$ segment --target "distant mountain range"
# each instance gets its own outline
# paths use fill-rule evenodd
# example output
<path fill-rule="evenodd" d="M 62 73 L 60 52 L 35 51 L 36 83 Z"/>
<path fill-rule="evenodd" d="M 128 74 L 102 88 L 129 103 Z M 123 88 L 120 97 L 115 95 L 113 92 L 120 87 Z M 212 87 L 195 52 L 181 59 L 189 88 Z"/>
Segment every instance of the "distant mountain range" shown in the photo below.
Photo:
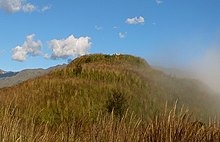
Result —
<path fill-rule="evenodd" d="M 0 70 L 0 75 L 6 73 L 6 71 Z"/>
<path fill-rule="evenodd" d="M 17 72 L 7 71 L 0 70 L 0 88 L 7 87 L 9 87 L 20 83 L 29 79 L 44 75 L 51 71 L 56 69 L 65 67 L 67 65 L 63 64 L 65 65 L 60 65 L 56 66 L 46 69 L 28 69 Z"/>
<path fill-rule="evenodd" d="M 9 77 L 16 75 L 18 72 L 13 72 L 9 71 L 9 72 L 1 70 L 0 73 L 0 78 Z"/>

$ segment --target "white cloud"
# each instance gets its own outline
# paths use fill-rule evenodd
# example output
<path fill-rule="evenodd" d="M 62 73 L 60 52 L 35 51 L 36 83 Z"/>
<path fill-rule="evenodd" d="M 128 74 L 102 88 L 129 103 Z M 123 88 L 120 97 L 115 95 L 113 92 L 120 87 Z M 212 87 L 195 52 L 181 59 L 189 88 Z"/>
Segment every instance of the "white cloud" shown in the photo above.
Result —
<path fill-rule="evenodd" d="M 25 12 L 32 12 L 38 10 L 38 7 L 30 3 L 27 3 L 26 0 L 0 0 L 0 9 L 2 9 L 10 13 L 14 13 L 22 11 Z M 49 9 L 49 7 L 48 6 L 44 6 L 41 10 L 41 11 L 45 11 Z"/>
<path fill-rule="evenodd" d="M 46 59 L 49 59 L 51 57 L 47 54 L 45 54 L 42 56 Z"/>
<path fill-rule="evenodd" d="M 45 6 L 41 8 L 42 13 L 43 12 L 48 10 L 52 7 L 49 6 Z"/>
<path fill-rule="evenodd" d="M 12 59 L 18 61 L 22 62 L 26 60 L 28 55 L 33 56 L 41 55 L 42 54 L 41 50 L 42 44 L 40 40 L 36 41 L 33 41 L 33 39 L 35 35 L 33 34 L 26 36 L 26 41 L 21 46 L 17 46 L 14 48 L 12 50 L 13 56 L 12 54 Z"/>
<path fill-rule="evenodd" d="M 113 29 L 118 29 L 120 27 L 116 26 L 113 26 Z"/>
<path fill-rule="evenodd" d="M 71 35 L 65 39 L 58 40 L 56 39 L 49 41 L 49 46 L 52 50 L 52 54 L 50 58 L 53 59 L 66 59 L 70 57 L 74 57 L 84 55 L 88 53 L 88 50 L 90 47 L 91 46 L 90 37 L 81 37 L 77 38 L 72 35 Z"/>
<path fill-rule="evenodd" d="M 24 5 L 23 4 L 22 10 L 25 12 L 32 12 L 36 10 L 38 8 L 32 4 L 28 3 Z"/>
<path fill-rule="evenodd" d="M 28 56 L 41 56 L 45 58 L 46 59 L 65 59 L 71 57 L 75 57 L 87 54 L 90 47 L 91 46 L 90 37 L 81 37 L 77 38 L 72 35 L 71 35 L 65 39 L 58 40 L 56 39 L 49 41 L 49 48 L 53 49 L 52 50 L 52 52 L 51 56 L 48 54 L 44 54 L 41 50 L 42 44 L 40 40 L 36 41 L 33 40 L 35 36 L 36 35 L 32 34 L 27 36 L 25 41 L 24 41 L 23 45 L 19 45 L 12 49 L 12 58 L 13 60 L 22 62 L 26 60 L 27 60 Z"/>
<path fill-rule="evenodd" d="M 98 32 L 99 31 L 103 30 L 103 27 L 99 26 L 96 25 L 95 28 Z"/>
<path fill-rule="evenodd" d="M 126 21 L 127 24 L 143 24 L 145 22 L 144 17 L 140 16 L 141 17 L 128 18 Z"/>
<path fill-rule="evenodd" d="M 155 0 L 155 1 L 158 5 L 163 3 L 163 1 L 161 0 Z"/>
<path fill-rule="evenodd" d="M 126 37 L 127 33 L 128 32 L 119 32 L 119 38 L 122 39 Z"/>
<path fill-rule="evenodd" d="M 0 8 L 1 8 L 7 11 L 12 13 L 20 11 L 22 8 L 22 4 L 21 0 L 0 0 Z"/>

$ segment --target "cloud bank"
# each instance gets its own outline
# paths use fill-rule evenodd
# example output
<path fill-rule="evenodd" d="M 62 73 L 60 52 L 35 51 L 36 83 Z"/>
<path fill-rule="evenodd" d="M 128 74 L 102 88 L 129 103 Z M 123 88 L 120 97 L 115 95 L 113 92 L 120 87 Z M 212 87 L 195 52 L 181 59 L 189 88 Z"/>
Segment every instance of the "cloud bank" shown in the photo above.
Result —
<path fill-rule="evenodd" d="M 49 48 L 53 49 L 52 50 L 52 54 L 50 58 L 53 59 L 66 59 L 70 57 L 76 57 L 87 54 L 89 49 L 91 45 L 90 39 L 92 38 L 88 37 L 81 37 L 77 38 L 72 35 L 71 35 L 65 39 L 58 40 L 56 39 L 49 41 Z"/>
<path fill-rule="evenodd" d="M 40 9 L 36 6 L 32 4 L 27 2 L 24 0 L 0 0 L 0 9 L 2 9 L 10 13 L 14 13 L 22 11 L 23 12 L 32 12 L 37 10 L 44 11 L 48 10 L 50 8 L 47 6 L 45 6 Z"/>
<path fill-rule="evenodd" d="M 33 40 L 35 36 L 36 35 L 32 34 L 27 36 L 25 41 L 22 46 L 17 46 L 14 48 L 12 50 L 13 56 L 12 54 L 12 59 L 18 61 L 22 62 L 26 60 L 28 55 L 33 56 L 41 55 L 42 54 L 41 50 L 42 44 L 40 40 L 36 41 Z"/>
<path fill-rule="evenodd" d="M 141 17 L 127 18 L 127 20 L 125 22 L 128 24 L 144 24 L 145 20 L 144 17 L 140 16 Z"/>

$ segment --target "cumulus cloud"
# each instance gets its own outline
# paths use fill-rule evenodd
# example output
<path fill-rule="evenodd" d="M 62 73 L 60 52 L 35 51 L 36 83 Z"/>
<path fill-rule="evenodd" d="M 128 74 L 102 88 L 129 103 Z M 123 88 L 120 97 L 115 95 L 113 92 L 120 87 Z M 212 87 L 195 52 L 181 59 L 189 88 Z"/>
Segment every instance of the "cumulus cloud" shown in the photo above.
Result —
<path fill-rule="evenodd" d="M 22 46 L 17 46 L 14 48 L 12 50 L 13 56 L 12 54 L 12 59 L 18 61 L 22 62 L 26 60 L 27 58 L 27 56 L 33 56 L 42 55 L 41 49 L 42 45 L 41 41 L 40 40 L 36 41 L 33 40 L 35 36 L 36 35 L 32 34 L 27 36 L 25 41 Z"/>
<path fill-rule="evenodd" d="M 38 7 L 30 3 L 28 3 L 24 0 L 0 0 L 0 9 L 2 9 L 10 13 L 14 13 L 22 11 L 25 12 L 32 12 L 38 10 Z M 44 6 L 41 11 L 44 11 L 49 9 L 49 7 Z"/>
<path fill-rule="evenodd" d="M 70 57 L 75 57 L 87 54 L 90 47 L 91 46 L 90 37 L 81 37 L 77 38 L 72 35 L 71 35 L 65 39 L 58 40 L 56 39 L 49 41 L 49 46 L 52 50 L 52 54 L 50 58 L 53 59 L 66 59 Z"/>
<path fill-rule="evenodd" d="M 127 33 L 128 32 L 119 32 L 119 38 L 122 39 L 126 37 Z"/>
<path fill-rule="evenodd" d="M 202 57 L 198 59 L 193 63 L 193 67 L 195 74 L 195 76 L 206 84 L 215 91 L 220 94 L 220 86 L 219 88 L 220 82 L 220 74 L 219 76 L 220 70 L 220 49 L 209 49 Z"/>
<path fill-rule="evenodd" d="M 144 24 L 145 20 L 144 21 L 144 17 L 140 16 L 141 17 L 128 18 L 125 22 L 128 24 Z"/>

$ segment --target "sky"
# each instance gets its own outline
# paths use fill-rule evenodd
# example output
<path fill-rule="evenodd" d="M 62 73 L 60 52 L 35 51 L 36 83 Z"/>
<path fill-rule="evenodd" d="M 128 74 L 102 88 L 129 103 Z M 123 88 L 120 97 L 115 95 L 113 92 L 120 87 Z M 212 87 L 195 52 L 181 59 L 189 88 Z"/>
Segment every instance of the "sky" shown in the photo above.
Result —
<path fill-rule="evenodd" d="M 8 71 L 16 71 L 33 68 L 46 68 L 60 64 L 66 63 L 70 60 L 82 55 L 95 53 L 112 54 L 116 53 L 129 54 L 142 57 L 151 65 L 169 67 L 186 68 L 195 64 L 201 69 L 206 68 L 201 64 L 208 62 L 207 64 L 214 62 L 216 63 L 212 65 L 219 66 L 220 58 L 220 1 L 218 0 L 0 0 L 0 69 Z M 215 53 L 213 59 L 210 53 Z"/>

